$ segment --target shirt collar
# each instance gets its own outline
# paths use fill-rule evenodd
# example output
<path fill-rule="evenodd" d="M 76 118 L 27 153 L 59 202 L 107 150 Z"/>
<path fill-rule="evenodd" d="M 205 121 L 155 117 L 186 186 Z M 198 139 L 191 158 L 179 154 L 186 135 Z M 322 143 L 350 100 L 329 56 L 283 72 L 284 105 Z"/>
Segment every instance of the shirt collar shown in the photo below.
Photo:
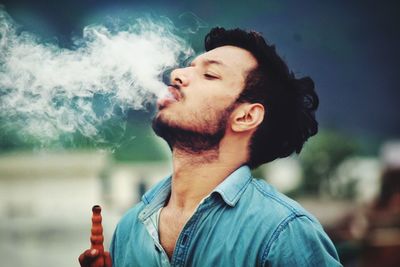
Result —
<path fill-rule="evenodd" d="M 238 201 L 243 193 L 245 189 L 251 180 L 252 175 L 250 169 L 247 165 L 243 165 L 237 169 L 232 173 L 221 183 L 212 191 L 219 193 L 224 201 L 231 206 L 235 206 Z"/>
<path fill-rule="evenodd" d="M 152 202 L 155 198 L 159 198 L 160 193 L 163 197 L 167 198 L 169 194 L 171 189 L 171 177 L 173 176 L 167 176 L 160 182 L 149 190 L 142 196 L 142 200 L 146 205 Z"/>
<path fill-rule="evenodd" d="M 224 179 L 211 193 L 215 192 L 221 195 L 222 199 L 230 206 L 235 206 L 240 197 L 244 191 L 245 188 L 251 180 L 251 173 L 250 169 L 247 165 L 243 165 L 237 169 Z M 157 206 L 162 202 L 166 200 L 170 193 L 171 187 L 171 176 L 168 176 L 161 181 L 158 185 L 151 189 L 143 195 L 142 200 L 146 205 L 154 201 L 152 200 L 157 200 Z"/>
<path fill-rule="evenodd" d="M 150 217 L 153 213 L 159 209 L 164 206 L 166 199 L 169 197 L 171 189 L 171 176 L 169 176 L 165 178 L 159 183 L 143 195 L 142 200 L 145 205 L 146 205 L 143 210 L 139 213 L 139 219 L 143 221 Z"/>

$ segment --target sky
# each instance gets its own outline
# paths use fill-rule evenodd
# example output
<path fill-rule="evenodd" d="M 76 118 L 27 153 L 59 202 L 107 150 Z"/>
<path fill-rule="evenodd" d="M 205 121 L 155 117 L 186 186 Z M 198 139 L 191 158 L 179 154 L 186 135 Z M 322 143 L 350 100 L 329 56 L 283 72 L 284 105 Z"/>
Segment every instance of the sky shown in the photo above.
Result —
<path fill-rule="evenodd" d="M 167 17 L 178 24 L 184 23 L 188 13 L 190 18 L 196 18 L 198 23 L 203 26 L 192 38 L 199 41 L 212 26 L 237 27 L 255 30 L 262 33 L 269 42 L 275 44 L 279 53 L 298 77 L 311 76 L 315 83 L 320 99 L 320 107 L 316 115 L 322 127 L 341 131 L 359 136 L 369 136 L 383 140 L 400 137 L 400 90 L 399 85 L 400 69 L 398 65 L 400 57 L 400 30 L 399 5 L 394 1 L 379 3 L 375 1 L 327 1 L 282 1 L 240 1 L 240 5 L 232 1 L 144 1 L 104 0 L 71 0 L 67 1 L 21 0 L 0 0 L 7 13 L 26 30 L 49 40 L 55 40 L 61 45 L 68 47 L 72 42 L 73 37 L 81 34 L 84 26 L 94 23 L 98 23 L 111 17 L 120 17 L 139 16 L 143 14 L 154 14 Z"/>

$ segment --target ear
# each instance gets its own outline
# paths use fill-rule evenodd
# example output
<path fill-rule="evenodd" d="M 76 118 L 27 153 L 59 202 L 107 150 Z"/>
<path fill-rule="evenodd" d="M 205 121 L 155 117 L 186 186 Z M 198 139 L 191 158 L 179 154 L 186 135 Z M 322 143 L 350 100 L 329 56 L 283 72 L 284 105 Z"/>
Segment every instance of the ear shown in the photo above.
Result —
<path fill-rule="evenodd" d="M 232 122 L 231 127 L 233 132 L 243 132 L 255 129 L 260 125 L 263 120 L 265 112 L 264 106 L 259 103 L 243 103 L 237 107 L 233 113 Z"/>

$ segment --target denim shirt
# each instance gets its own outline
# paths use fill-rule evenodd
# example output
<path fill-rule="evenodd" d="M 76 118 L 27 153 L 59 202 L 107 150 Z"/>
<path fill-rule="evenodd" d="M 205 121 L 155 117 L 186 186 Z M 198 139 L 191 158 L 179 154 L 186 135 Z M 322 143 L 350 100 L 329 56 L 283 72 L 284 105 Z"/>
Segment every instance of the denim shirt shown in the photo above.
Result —
<path fill-rule="evenodd" d="M 150 190 L 142 197 L 142 201 L 126 213 L 116 227 L 110 249 L 113 267 L 160 266 L 317 266 L 341 266 L 335 248 L 318 221 L 297 203 L 275 190 L 272 186 L 261 180 L 257 180 L 252 177 L 250 170 L 247 166 L 242 166 L 235 171 L 214 189 L 211 194 L 202 201 L 183 228 L 177 240 L 173 254 L 170 261 L 159 241 L 158 231 L 150 217 L 163 206 L 170 195 L 171 187 L 171 177 L 167 177 Z"/>

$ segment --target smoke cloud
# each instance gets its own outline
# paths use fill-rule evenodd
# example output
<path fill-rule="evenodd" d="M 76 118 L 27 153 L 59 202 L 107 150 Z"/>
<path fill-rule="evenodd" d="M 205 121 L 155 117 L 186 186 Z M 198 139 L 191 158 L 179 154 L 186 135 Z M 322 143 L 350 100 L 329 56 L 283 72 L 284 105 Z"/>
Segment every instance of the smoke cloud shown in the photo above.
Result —
<path fill-rule="evenodd" d="M 166 17 L 155 20 L 147 18 L 136 19 L 133 23 L 117 23 L 111 26 L 91 25 L 84 28 L 82 37 L 74 39 L 72 48 L 63 48 L 56 44 L 43 42 L 39 37 L 25 31 L 21 31 L 5 11 L 0 9 L 0 131 L 8 131 L 12 129 L 22 136 L 39 140 L 43 144 L 56 141 L 63 135 L 77 133 L 100 142 L 103 136 L 99 127 L 115 116 L 124 115 L 130 109 L 138 110 L 143 109 L 165 91 L 165 85 L 162 81 L 162 74 L 166 70 L 177 66 L 179 59 L 192 55 L 193 51 L 185 41 L 174 33 L 174 25 Z"/>

